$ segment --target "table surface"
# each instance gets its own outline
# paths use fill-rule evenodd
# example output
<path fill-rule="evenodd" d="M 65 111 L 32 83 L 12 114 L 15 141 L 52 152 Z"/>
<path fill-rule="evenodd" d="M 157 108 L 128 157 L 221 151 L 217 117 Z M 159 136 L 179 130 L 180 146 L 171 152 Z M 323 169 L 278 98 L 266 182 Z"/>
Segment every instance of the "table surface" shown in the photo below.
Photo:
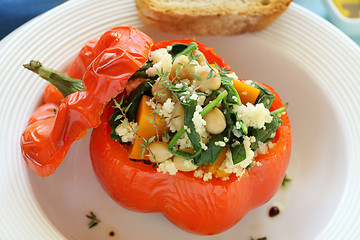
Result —
<path fill-rule="evenodd" d="M 0 40 L 17 28 L 28 21 L 44 12 L 49 10 L 65 2 L 67 0 L 0 0 Z M 322 0 L 294 0 L 294 2 L 306 8 L 324 18 L 328 20 L 327 12 L 323 4 Z M 360 46 L 360 36 L 358 37 L 351 38 Z"/>

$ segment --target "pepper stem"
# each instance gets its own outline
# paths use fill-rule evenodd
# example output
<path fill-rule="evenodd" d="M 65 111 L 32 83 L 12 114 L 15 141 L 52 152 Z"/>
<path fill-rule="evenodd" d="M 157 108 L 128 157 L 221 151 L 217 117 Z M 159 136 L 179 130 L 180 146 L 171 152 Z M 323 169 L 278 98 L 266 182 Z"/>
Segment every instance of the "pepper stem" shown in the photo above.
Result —
<path fill-rule="evenodd" d="M 44 79 L 46 80 L 56 87 L 62 94 L 65 97 L 70 94 L 76 92 L 80 91 L 84 91 L 83 85 L 81 79 L 75 79 L 68 76 L 60 72 L 46 67 L 42 65 L 39 61 L 31 60 L 29 64 L 25 64 L 23 65 L 25 68 L 30 70 L 34 72 Z"/>

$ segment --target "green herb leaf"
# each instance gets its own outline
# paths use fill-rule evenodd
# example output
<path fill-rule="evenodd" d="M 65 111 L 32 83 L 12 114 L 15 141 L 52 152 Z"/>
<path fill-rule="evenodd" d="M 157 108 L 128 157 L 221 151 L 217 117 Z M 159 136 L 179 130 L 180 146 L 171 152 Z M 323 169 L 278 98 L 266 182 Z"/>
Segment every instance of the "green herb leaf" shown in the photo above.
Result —
<path fill-rule="evenodd" d="M 259 84 L 255 82 L 252 82 L 251 85 L 252 86 L 260 90 L 259 96 L 258 97 L 255 103 L 256 104 L 263 103 L 264 106 L 269 110 L 275 97 L 276 96 L 267 89 Z"/>
<path fill-rule="evenodd" d="M 231 150 L 233 163 L 234 165 L 241 162 L 242 161 L 246 159 L 246 152 L 245 147 L 243 143 L 244 142 L 240 142 L 240 145 L 239 145 L 235 147 L 231 147 L 230 150 Z"/>
<path fill-rule="evenodd" d="M 111 131 L 110 135 L 112 139 L 118 141 L 122 144 L 131 144 L 128 142 L 122 142 L 121 137 L 117 134 L 115 130 L 118 125 L 121 124 L 123 119 L 127 118 L 128 122 L 136 121 L 137 112 L 140 104 L 141 99 L 143 95 L 152 96 L 151 89 L 155 81 L 153 80 L 148 80 L 143 82 L 135 89 L 134 89 L 126 99 L 122 98 L 118 103 L 114 98 L 115 107 L 117 110 L 112 114 L 109 120 L 109 124 L 111 128 Z"/>
<path fill-rule="evenodd" d="M 226 127 L 224 131 L 222 133 L 212 136 L 206 145 L 207 146 L 207 150 L 202 152 L 202 153 L 198 158 L 194 160 L 194 163 L 199 166 L 205 164 L 214 164 L 216 161 L 219 155 L 224 148 L 223 146 L 216 145 L 215 143 L 219 141 L 224 141 L 224 138 L 227 138 L 230 142 L 233 138 L 231 129 L 234 125 L 234 121 L 235 115 L 231 110 L 226 100 L 222 100 L 222 106 L 224 110 L 224 113 L 226 121 Z M 219 96 L 225 92 L 226 91 L 219 93 L 218 97 L 219 99 Z M 226 94 L 223 94 L 222 98 L 226 98 Z M 206 108 L 204 108 L 203 113 L 205 109 Z"/>
<path fill-rule="evenodd" d="M 231 71 L 233 70 L 231 69 L 226 69 L 224 68 L 226 67 L 222 68 L 215 62 L 214 62 L 216 69 L 222 74 L 226 74 L 230 72 Z"/>
<path fill-rule="evenodd" d="M 273 140 L 273 139 L 271 136 L 275 133 L 278 128 L 282 123 L 282 120 L 278 117 L 275 115 L 274 114 L 272 121 L 269 123 L 267 123 L 265 124 L 265 128 L 257 129 L 250 127 L 248 128 L 248 132 L 250 136 L 254 136 L 256 138 L 256 142 L 253 142 L 251 145 L 252 150 L 254 150 L 255 151 L 258 147 L 258 142 L 266 143 Z"/>
<path fill-rule="evenodd" d="M 172 58 L 173 58 L 178 54 L 181 52 L 182 52 L 190 45 L 186 44 L 180 43 L 175 43 L 171 46 L 171 50 L 167 52 L 170 54 L 171 54 Z"/>
<path fill-rule="evenodd" d="M 203 80 L 201 77 L 195 74 L 191 73 L 192 77 L 193 76 L 196 81 L 202 82 Z"/>
<path fill-rule="evenodd" d="M 122 123 L 124 116 L 123 116 L 121 111 L 119 110 L 122 108 L 121 103 L 123 101 L 118 102 L 114 99 L 113 99 L 115 106 L 113 107 L 117 108 L 117 112 L 116 110 L 111 116 L 109 120 L 109 124 L 111 128 L 111 130 L 110 134 L 111 138 L 115 140 L 120 142 L 122 144 L 130 144 L 127 142 L 122 142 L 122 140 L 120 136 L 116 133 L 116 127 Z"/>
<path fill-rule="evenodd" d="M 273 115 L 282 114 L 283 112 L 287 112 L 286 111 L 288 104 L 287 102 L 284 106 L 271 112 L 270 114 Z"/>
<path fill-rule="evenodd" d="M 152 62 L 149 60 L 140 68 L 131 76 L 129 80 L 131 79 L 140 78 L 150 79 L 155 80 L 157 77 L 158 76 L 150 77 L 146 74 L 146 70 L 153 66 Z"/>
<path fill-rule="evenodd" d="M 91 220 L 88 225 L 89 229 L 95 227 L 100 221 L 92 211 L 91 210 L 89 215 L 87 215 L 85 216 Z"/>
<path fill-rule="evenodd" d="M 207 146 L 207 150 L 203 152 L 202 153 L 198 158 L 194 160 L 194 164 L 201 166 L 201 165 L 211 163 L 209 164 L 214 164 L 222 150 L 225 148 L 214 144 L 216 143 L 214 142 L 223 141 L 224 137 L 226 134 L 227 133 L 223 134 L 219 134 L 212 136 L 206 145 Z"/>
<path fill-rule="evenodd" d="M 145 95 L 152 97 L 151 89 L 153 85 L 156 82 L 153 80 L 149 80 L 141 83 L 137 88 L 132 91 L 128 97 L 124 100 L 125 104 L 125 106 L 128 106 L 131 102 L 131 107 L 126 114 L 127 119 L 128 117 L 129 122 L 135 121 L 136 119 L 137 112 L 142 96 Z"/>
<path fill-rule="evenodd" d="M 174 61 L 178 56 L 183 55 L 189 56 L 197 47 L 198 46 L 195 42 L 191 42 L 187 47 L 173 56 L 173 63 Z M 174 46 L 173 44 L 172 46 Z"/>
<path fill-rule="evenodd" d="M 191 130 L 187 132 L 183 126 L 174 136 L 171 140 L 170 140 L 168 149 L 170 153 L 174 154 L 173 155 L 189 159 L 193 159 L 197 157 L 201 152 L 200 137 L 197 133 L 195 129 L 195 126 L 192 120 L 193 115 L 195 111 L 197 105 L 197 101 L 195 100 L 190 99 L 185 103 L 181 103 L 182 108 L 183 106 L 184 112 L 184 126 L 186 126 Z M 174 151 L 174 147 L 177 142 L 180 138 L 185 133 L 187 134 L 195 152 L 194 154 L 178 150 Z"/>
<path fill-rule="evenodd" d="M 239 105 L 241 105 L 241 100 L 239 95 L 236 89 L 233 85 L 232 83 L 232 79 L 223 74 L 220 74 L 221 80 L 221 85 L 228 91 L 227 102 Z"/>
<path fill-rule="evenodd" d="M 291 182 L 291 179 L 286 175 L 285 174 L 283 181 L 282 182 L 282 186 L 286 186 L 287 184 L 287 183 Z"/>

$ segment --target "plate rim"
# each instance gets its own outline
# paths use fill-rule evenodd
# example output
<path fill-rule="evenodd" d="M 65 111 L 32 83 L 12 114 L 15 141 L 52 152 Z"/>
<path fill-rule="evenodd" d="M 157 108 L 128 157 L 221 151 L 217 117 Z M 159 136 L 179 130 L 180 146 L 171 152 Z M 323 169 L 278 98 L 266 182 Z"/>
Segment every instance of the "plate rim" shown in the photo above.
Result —
<path fill-rule="evenodd" d="M 254 33 L 265 38 L 267 34 L 276 32 L 276 27 L 282 24 L 282 18 L 297 14 L 304 15 L 309 19 L 314 19 L 309 21 L 319 25 L 317 26 L 325 26 L 325 32 L 328 32 L 332 36 L 336 36 L 336 40 L 340 42 L 341 39 L 343 45 L 348 45 L 345 49 L 353 48 L 354 50 L 352 54 L 354 59 L 360 56 L 360 48 L 354 41 L 328 22 L 311 12 L 294 3 L 292 3 L 288 10 L 280 17 L 279 21 L 275 22 L 274 27 L 270 31 Z M 76 1 L 70 1 L 63 4 L 31 20 L 14 31 L 0 41 L 0 59 L 4 59 L 1 55 L 2 52 L 6 53 L 13 40 L 18 38 L 26 32 L 30 30 L 39 23 L 43 22 L 66 9 L 69 9 L 73 6 L 87 6 L 97 1 L 95 0 L 80 0 Z M 33 211 L 25 216 L 31 218 L 32 213 L 36 213 L 39 221 L 46 224 L 45 225 L 48 231 L 44 231 L 42 237 L 46 238 L 50 237 L 53 239 L 66 239 L 51 223 L 47 222 L 47 217 L 41 210 L 39 205 L 36 212 Z M 329 232 L 332 233 L 331 228 L 335 225 L 339 225 L 339 221 L 334 218 L 340 213 L 338 212 L 333 215 L 333 217 L 325 229 L 319 234 L 318 239 L 331 239 Z M 24 184 L 21 190 L 26 192 L 27 195 L 36 198 L 32 194 L 30 185 L 23 181 L 22 184 Z M 359 230 L 355 230 L 348 226 L 349 231 L 350 233 L 346 236 L 354 237 L 354 235 L 349 235 L 351 233 L 359 234 Z M 350 194 L 349 184 L 346 184 L 345 194 L 344 192 L 344 198 L 346 194 Z M 117 4 L 133 2 L 126 0 L 120 1 Z M 6 227 L 7 223 L 0 219 L 1 225 Z M 353 156 L 359 156 L 359 150 L 355 151 Z M 351 182 L 352 180 L 351 176 L 348 176 L 346 181 Z M 8 226 L 8 233 L 13 232 L 11 227 Z M 32 206 L 36 206 L 36 200 L 30 204 Z M 340 205 L 345 203 L 346 199 L 342 199 Z M 0 189 L 5 189 L 4 184 L 0 185 Z M 0 231 L 0 236 L 5 235 L 5 232 Z M 108 2 L 115 3 L 115 0 L 109 0 Z M 349 165 L 355 166 L 358 170 L 358 165 L 354 164 Z M 357 111 L 355 115 L 360 116 L 359 111 Z M 0 82 L 0 89 L 4 86 Z M 355 138 L 356 142 L 360 142 L 358 138 Z M 4 202 L 1 196 L 0 198 L 0 202 Z M 358 84 L 355 89 L 359 89 Z M 356 149 L 356 145 L 351 148 Z M 19 167 L 25 168 L 25 166 L 23 165 Z M 0 97 L 0 101 L 4 99 Z M 22 172 L 26 172 L 23 168 Z"/>

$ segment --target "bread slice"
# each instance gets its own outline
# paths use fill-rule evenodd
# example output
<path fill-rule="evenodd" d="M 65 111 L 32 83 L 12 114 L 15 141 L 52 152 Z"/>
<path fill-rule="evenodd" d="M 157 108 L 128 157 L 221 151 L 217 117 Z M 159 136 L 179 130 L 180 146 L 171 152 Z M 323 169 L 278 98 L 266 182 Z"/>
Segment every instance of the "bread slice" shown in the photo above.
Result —
<path fill-rule="evenodd" d="M 268 26 L 284 12 L 292 0 L 135 0 L 140 18 L 147 24 L 158 28 L 163 31 L 191 35 L 233 35 L 248 32 L 253 32 L 261 30 Z"/>

